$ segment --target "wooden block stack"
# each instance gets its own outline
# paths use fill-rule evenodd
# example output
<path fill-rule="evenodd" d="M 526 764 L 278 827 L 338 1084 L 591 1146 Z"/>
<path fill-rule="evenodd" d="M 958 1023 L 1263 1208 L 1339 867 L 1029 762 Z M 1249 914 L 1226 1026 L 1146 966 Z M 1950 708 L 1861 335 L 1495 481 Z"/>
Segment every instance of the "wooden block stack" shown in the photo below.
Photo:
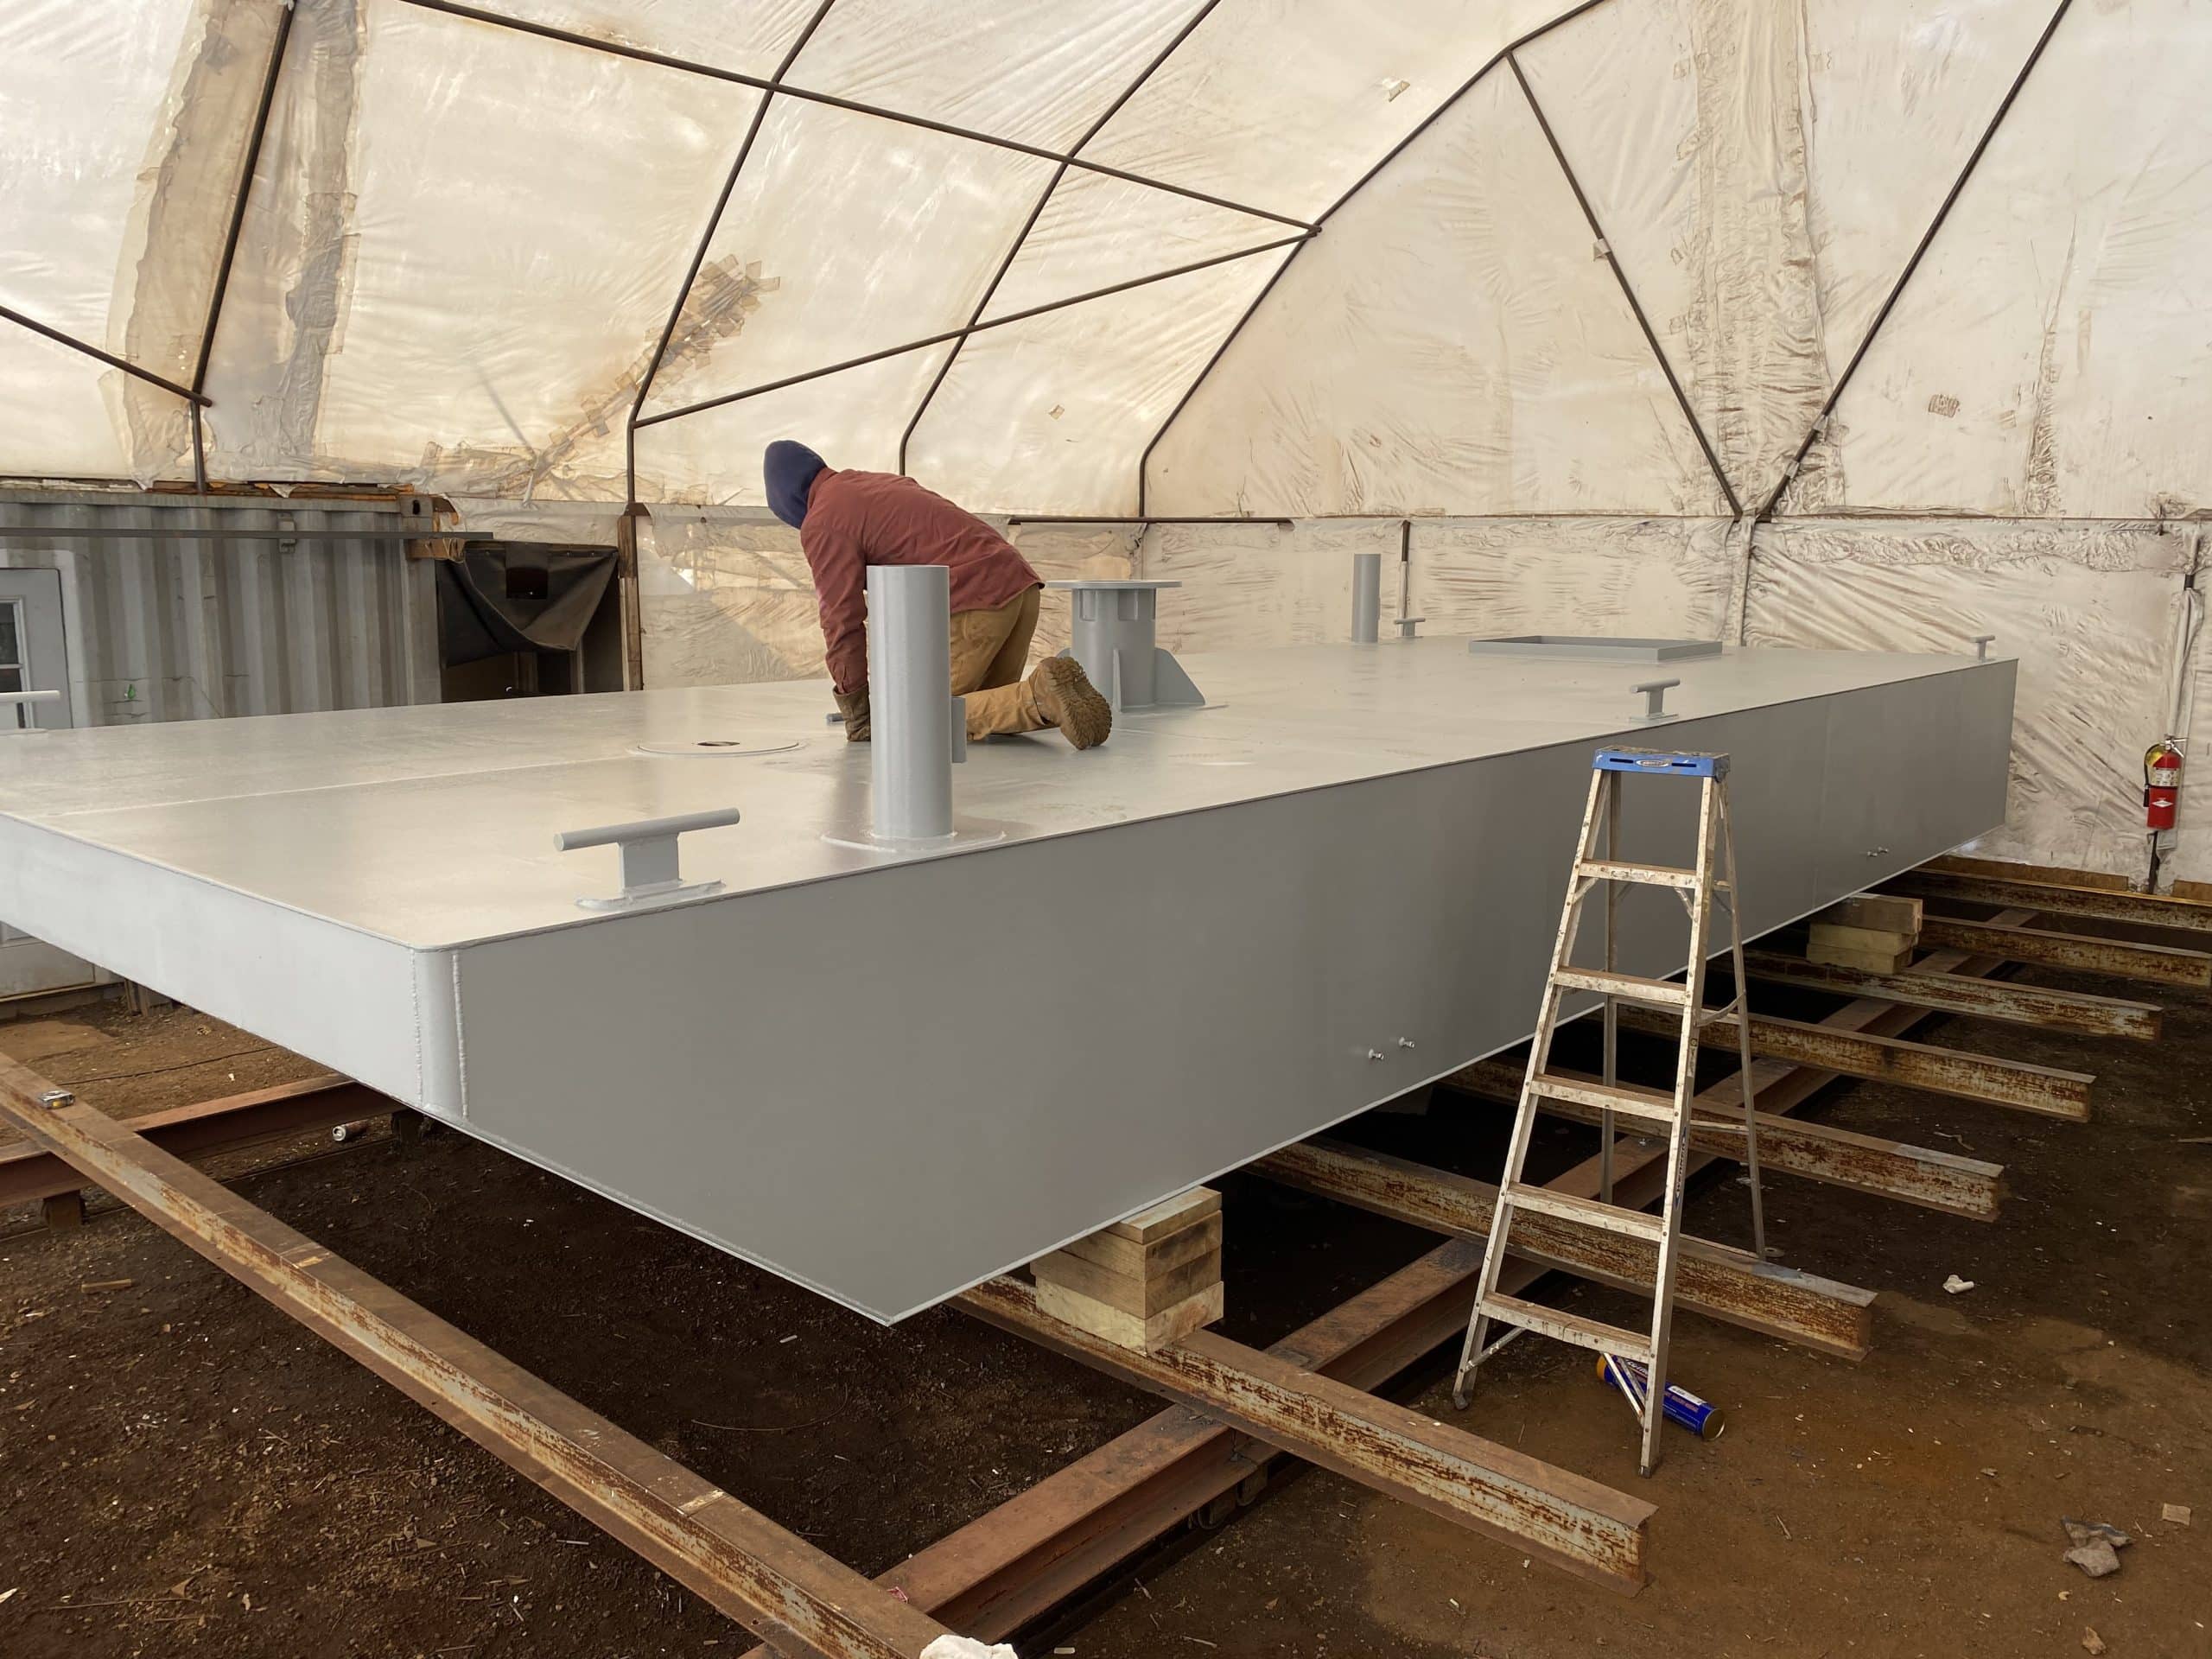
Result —
<path fill-rule="evenodd" d="M 1224 1305 L 1221 1272 L 1222 1218 L 1218 1192 L 1199 1187 L 1074 1243 L 1033 1263 L 1039 1306 L 1046 1313 L 1118 1345 L 1151 1352 L 1223 1316 Z"/>
<path fill-rule="evenodd" d="M 1832 906 L 1813 917 L 1806 956 L 1808 961 L 1879 973 L 1895 973 L 1910 963 L 1922 924 L 1923 901 L 1915 899 L 1864 893 Z"/>

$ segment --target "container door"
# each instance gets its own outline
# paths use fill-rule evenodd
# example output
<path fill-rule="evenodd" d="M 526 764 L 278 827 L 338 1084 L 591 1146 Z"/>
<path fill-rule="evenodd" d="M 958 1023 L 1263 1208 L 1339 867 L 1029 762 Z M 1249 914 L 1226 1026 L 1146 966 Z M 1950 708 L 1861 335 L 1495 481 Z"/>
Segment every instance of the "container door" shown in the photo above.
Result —
<path fill-rule="evenodd" d="M 74 724 L 67 677 L 60 573 L 52 569 L 0 569 L 0 691 L 53 689 L 62 693 L 60 702 L 35 705 L 0 705 L 0 770 L 6 767 L 9 744 L 43 741 L 26 728 L 60 729 Z M 0 998 L 83 985 L 104 977 L 93 965 L 0 922 Z"/>

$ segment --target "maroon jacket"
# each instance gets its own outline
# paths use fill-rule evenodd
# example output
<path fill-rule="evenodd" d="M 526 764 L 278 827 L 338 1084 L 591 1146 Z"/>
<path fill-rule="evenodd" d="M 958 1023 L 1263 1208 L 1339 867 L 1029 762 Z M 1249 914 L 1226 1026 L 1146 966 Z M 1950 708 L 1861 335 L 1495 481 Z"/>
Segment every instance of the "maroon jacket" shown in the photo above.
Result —
<path fill-rule="evenodd" d="M 816 587 L 830 674 L 839 692 L 852 693 L 867 684 L 866 568 L 870 565 L 945 565 L 949 569 L 951 612 L 996 609 L 1042 581 L 1006 539 L 977 518 L 903 475 L 823 468 L 811 482 L 801 531 L 802 545 Z"/>

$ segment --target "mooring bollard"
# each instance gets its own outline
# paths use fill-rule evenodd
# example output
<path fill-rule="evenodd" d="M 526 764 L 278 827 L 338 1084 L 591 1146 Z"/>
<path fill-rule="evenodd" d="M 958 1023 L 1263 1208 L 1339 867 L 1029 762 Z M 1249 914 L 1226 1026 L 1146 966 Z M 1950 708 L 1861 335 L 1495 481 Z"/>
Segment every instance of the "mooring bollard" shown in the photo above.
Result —
<path fill-rule="evenodd" d="M 953 763 L 952 722 L 949 711 L 949 571 L 945 566 L 869 566 L 867 588 L 874 836 L 883 841 L 941 840 L 953 834 L 951 766 Z"/>
<path fill-rule="evenodd" d="M 1378 553 L 1354 554 L 1352 627 L 1351 635 L 1354 643 L 1370 644 L 1378 642 L 1381 608 L 1380 585 L 1382 556 Z"/>
<path fill-rule="evenodd" d="M 33 710 L 36 706 L 60 703 L 63 695 L 58 689 L 0 692 L 0 736 L 42 734 L 45 729 L 38 725 Z"/>

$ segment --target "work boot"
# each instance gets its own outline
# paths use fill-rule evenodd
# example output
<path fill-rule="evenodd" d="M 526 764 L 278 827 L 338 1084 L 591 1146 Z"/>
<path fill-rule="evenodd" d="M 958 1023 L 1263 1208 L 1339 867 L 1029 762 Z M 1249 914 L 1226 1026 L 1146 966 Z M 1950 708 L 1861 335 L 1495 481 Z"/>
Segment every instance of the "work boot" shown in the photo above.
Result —
<path fill-rule="evenodd" d="M 1057 656 L 1046 658 L 1029 676 L 1027 685 L 1043 719 L 1058 728 L 1076 749 L 1086 749 L 1105 741 L 1112 730 L 1112 710 L 1106 698 L 1094 687 L 1074 658 Z"/>

